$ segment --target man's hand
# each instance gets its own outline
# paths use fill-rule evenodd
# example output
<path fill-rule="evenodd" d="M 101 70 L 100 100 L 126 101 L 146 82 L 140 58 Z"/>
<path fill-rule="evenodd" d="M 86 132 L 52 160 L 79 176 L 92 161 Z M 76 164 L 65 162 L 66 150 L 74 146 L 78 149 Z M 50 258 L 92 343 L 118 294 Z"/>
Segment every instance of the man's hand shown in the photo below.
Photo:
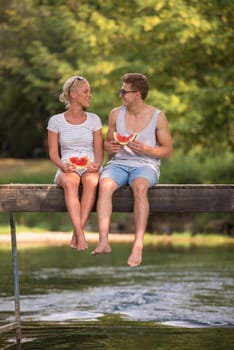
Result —
<path fill-rule="evenodd" d="M 109 141 L 105 141 L 105 149 L 108 153 L 109 154 L 115 154 L 119 152 L 123 146 L 122 146 L 117 142 L 113 140 Z"/>
<path fill-rule="evenodd" d="M 144 154 L 145 152 L 145 148 L 146 148 L 145 144 L 139 141 L 135 140 L 136 141 L 129 142 L 127 146 L 135 153 L 138 154 Z"/>

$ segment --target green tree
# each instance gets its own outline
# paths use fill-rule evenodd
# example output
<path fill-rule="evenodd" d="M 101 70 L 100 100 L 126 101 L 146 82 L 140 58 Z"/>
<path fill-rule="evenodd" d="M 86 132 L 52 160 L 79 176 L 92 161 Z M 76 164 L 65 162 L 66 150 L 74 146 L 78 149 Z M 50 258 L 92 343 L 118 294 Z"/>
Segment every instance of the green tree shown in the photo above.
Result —
<path fill-rule="evenodd" d="M 58 99 L 64 81 L 71 75 L 82 74 L 90 80 L 93 90 L 93 96 L 91 109 L 100 115 L 105 123 L 110 109 L 121 103 L 118 94 L 122 74 L 129 71 L 139 71 L 149 76 L 151 87 L 148 102 L 164 110 L 168 117 L 176 149 L 184 150 L 199 154 L 233 152 L 233 62 L 233 22 L 234 4 L 232 0 L 197 1 L 193 0 L 135 0 L 128 2 L 121 0 L 62 0 L 54 1 L 12 0 L 7 2 L 0 0 L 1 11 L 0 20 L 0 86 L 1 90 L 0 111 L 0 152 L 1 156 L 22 157 L 31 157 L 35 148 L 46 145 L 46 127 L 49 116 L 64 109 Z"/>

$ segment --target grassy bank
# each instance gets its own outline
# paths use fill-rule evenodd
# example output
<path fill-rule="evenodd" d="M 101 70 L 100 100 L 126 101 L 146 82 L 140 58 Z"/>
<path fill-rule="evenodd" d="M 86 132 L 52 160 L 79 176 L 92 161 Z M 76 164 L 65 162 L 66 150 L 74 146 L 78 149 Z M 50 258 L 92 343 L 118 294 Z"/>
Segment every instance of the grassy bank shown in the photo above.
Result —
<path fill-rule="evenodd" d="M 1 173 L 0 174 L 0 184 L 17 183 L 53 183 L 54 174 L 56 169 L 49 159 L 11 159 L 5 158 L 7 159 L 1 159 L 0 162 Z"/>
<path fill-rule="evenodd" d="M 154 234 L 146 233 L 145 235 L 144 244 L 147 245 L 165 245 L 171 244 L 177 246 L 183 246 L 185 247 L 193 245 L 204 246 L 214 246 L 226 244 L 234 244 L 234 238 L 226 235 L 219 235 L 214 233 L 208 234 L 204 234 L 198 233 L 195 235 L 189 232 L 179 233 L 176 232 L 169 235 L 165 234 Z M 69 230 L 65 232 L 46 231 L 41 228 L 36 227 L 32 228 L 27 226 L 17 225 L 17 240 L 19 243 L 25 240 L 25 237 L 27 237 L 27 242 L 34 244 L 38 241 L 43 242 L 43 240 L 49 244 L 52 242 L 47 237 L 53 237 L 53 241 L 57 243 L 60 241 L 64 244 L 64 237 L 66 237 L 65 242 L 70 238 L 71 231 Z M 119 242 L 132 242 L 134 238 L 134 234 L 130 233 L 112 233 L 109 235 L 110 241 Z M 7 238 L 10 243 L 10 227 L 6 225 L 0 225 L 0 242 L 5 241 L 7 236 Z M 86 235 L 92 240 L 98 241 L 98 232 L 90 232 L 86 231 Z"/>
<path fill-rule="evenodd" d="M 176 232 L 170 235 L 158 235 L 146 234 L 144 242 L 146 244 L 171 244 L 176 246 L 180 246 L 187 247 L 192 245 L 199 246 L 210 246 L 210 247 L 214 246 L 230 244 L 234 245 L 234 238 L 226 235 L 210 234 L 204 234 L 198 233 L 194 235 L 189 232 L 181 233 L 176 233 Z"/>
<path fill-rule="evenodd" d="M 233 183 L 234 173 L 234 155 L 230 153 L 222 154 L 222 161 L 220 161 L 220 156 L 202 156 L 191 154 L 184 154 L 178 151 L 175 151 L 172 157 L 162 161 L 160 181 L 161 184 L 174 183 L 180 184 L 187 183 L 201 183 L 217 183 L 226 184 Z M 53 183 L 53 180 L 56 169 L 49 159 L 12 159 L 2 158 L 0 161 L 0 166 L 1 170 L 0 175 L 0 184 L 9 183 Z"/>
<path fill-rule="evenodd" d="M 42 233 L 46 232 L 45 229 L 38 227 L 30 227 L 23 225 L 17 225 L 16 230 L 17 230 L 17 234 L 20 233 L 25 232 L 38 233 Z M 4 224 L 6 225 L 0 225 L 0 235 L 10 234 L 10 228 L 9 224 Z"/>

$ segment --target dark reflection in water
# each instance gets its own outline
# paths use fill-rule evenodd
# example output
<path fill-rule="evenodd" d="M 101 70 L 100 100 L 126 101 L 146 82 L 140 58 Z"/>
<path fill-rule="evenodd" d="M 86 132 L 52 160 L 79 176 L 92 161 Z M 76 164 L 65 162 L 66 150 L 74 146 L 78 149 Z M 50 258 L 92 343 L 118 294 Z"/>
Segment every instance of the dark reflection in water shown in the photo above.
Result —
<path fill-rule="evenodd" d="M 233 246 L 221 246 L 212 248 L 191 246 L 186 248 L 169 246 L 146 246 L 144 252 L 144 261 L 141 267 L 134 269 L 127 267 L 126 262 L 131 246 L 127 244 L 114 244 L 112 254 L 92 257 L 86 252 L 79 253 L 67 247 L 56 247 L 21 249 L 19 253 L 22 328 L 23 338 L 21 349 L 112 349 L 120 350 L 157 349 L 163 350 L 172 349 L 188 350 L 186 349 L 227 350 L 234 348 L 234 300 L 233 296 L 234 286 L 234 261 Z M 0 323 L 14 321 L 12 287 L 11 251 L 0 249 Z M 0 349 L 16 349 L 14 342 L 14 332 L 0 335 Z"/>
<path fill-rule="evenodd" d="M 157 350 L 186 350 L 196 350 L 200 349 L 213 350 L 229 350 L 233 349 L 233 329 L 216 329 L 212 328 L 206 329 L 194 329 L 167 327 L 162 327 L 158 325 L 128 322 L 121 322 L 118 324 L 113 323 L 107 324 L 101 326 L 91 323 L 89 325 L 79 324 L 68 326 L 61 326 L 54 324 L 33 324 L 29 326 L 24 326 L 23 331 L 27 336 L 21 345 L 21 350 L 66 350 L 77 349 L 88 350 L 92 349 L 101 350 L 109 350 L 113 349 L 118 350 Z M 17 349 L 15 345 L 9 345 L 8 349 Z"/>

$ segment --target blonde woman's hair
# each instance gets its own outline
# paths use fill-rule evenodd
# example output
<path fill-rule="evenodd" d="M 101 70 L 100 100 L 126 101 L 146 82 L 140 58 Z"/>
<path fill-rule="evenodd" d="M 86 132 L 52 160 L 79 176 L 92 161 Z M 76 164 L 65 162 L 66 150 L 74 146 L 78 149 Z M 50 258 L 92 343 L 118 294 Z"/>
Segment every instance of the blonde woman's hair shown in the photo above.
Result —
<path fill-rule="evenodd" d="M 85 82 L 88 82 L 84 77 L 80 76 L 72 76 L 64 83 L 63 87 L 63 91 L 59 96 L 59 98 L 60 102 L 64 103 L 67 110 L 70 106 L 70 94 L 71 90 L 75 89 Z"/>

